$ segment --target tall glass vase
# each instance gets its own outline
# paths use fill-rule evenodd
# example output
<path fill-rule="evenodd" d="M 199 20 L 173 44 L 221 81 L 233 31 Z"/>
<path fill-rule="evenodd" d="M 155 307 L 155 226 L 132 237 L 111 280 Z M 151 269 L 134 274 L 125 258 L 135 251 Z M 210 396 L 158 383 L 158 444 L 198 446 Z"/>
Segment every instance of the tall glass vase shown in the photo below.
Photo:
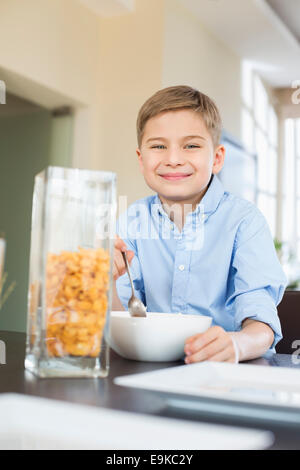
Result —
<path fill-rule="evenodd" d="M 109 349 L 108 342 L 112 293 L 112 260 L 116 213 L 116 174 L 109 172 L 93 171 L 55 167 L 49 167 L 36 176 L 33 197 L 31 243 L 28 298 L 28 312 L 25 368 L 40 377 L 104 377 L 108 375 L 109 367 Z"/>

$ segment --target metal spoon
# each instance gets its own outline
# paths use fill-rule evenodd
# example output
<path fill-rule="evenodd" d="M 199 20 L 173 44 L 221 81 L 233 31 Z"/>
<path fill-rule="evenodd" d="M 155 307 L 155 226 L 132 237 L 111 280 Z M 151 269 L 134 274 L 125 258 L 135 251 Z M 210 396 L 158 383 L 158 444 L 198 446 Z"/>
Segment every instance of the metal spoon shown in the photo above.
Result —
<path fill-rule="evenodd" d="M 128 308 L 129 312 L 132 317 L 146 317 L 146 308 L 140 299 L 136 298 L 134 294 L 134 289 L 132 280 L 130 272 L 129 265 L 127 258 L 126 252 L 122 252 L 123 257 L 130 282 L 132 291 L 132 295 L 128 303 Z"/>

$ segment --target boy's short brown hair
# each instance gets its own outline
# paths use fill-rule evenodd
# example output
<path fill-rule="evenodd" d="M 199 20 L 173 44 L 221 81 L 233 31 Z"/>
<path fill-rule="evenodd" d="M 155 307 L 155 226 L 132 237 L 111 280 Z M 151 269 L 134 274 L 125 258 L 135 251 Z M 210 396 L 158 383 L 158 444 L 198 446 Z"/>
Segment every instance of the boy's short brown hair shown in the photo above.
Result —
<path fill-rule="evenodd" d="M 213 100 L 206 95 L 195 89 L 188 86 L 173 86 L 158 91 L 144 103 L 139 112 L 137 120 L 137 134 L 138 146 L 141 146 L 143 136 L 146 123 L 151 118 L 163 112 L 184 109 L 190 109 L 200 114 L 212 138 L 214 146 L 218 145 L 221 137 L 222 125 L 221 117 L 218 109 Z"/>

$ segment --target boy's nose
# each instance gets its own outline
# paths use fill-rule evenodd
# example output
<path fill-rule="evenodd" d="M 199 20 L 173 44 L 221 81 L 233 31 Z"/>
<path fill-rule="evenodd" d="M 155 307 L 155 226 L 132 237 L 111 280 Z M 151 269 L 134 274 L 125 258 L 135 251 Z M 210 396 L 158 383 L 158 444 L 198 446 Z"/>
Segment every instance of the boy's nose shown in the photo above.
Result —
<path fill-rule="evenodd" d="M 165 156 L 165 164 L 168 164 L 174 166 L 182 164 L 185 162 L 184 158 L 181 153 L 181 152 L 174 150 L 173 151 L 169 151 Z"/>

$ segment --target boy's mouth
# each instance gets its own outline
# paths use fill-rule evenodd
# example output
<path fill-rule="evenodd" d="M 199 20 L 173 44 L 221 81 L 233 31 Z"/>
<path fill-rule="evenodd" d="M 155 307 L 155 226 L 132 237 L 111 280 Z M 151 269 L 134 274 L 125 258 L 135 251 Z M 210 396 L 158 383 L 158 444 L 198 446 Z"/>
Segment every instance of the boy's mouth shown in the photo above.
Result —
<path fill-rule="evenodd" d="M 167 173 L 158 175 L 165 179 L 171 181 L 175 181 L 185 179 L 190 176 L 191 176 L 191 174 L 179 173 Z"/>

